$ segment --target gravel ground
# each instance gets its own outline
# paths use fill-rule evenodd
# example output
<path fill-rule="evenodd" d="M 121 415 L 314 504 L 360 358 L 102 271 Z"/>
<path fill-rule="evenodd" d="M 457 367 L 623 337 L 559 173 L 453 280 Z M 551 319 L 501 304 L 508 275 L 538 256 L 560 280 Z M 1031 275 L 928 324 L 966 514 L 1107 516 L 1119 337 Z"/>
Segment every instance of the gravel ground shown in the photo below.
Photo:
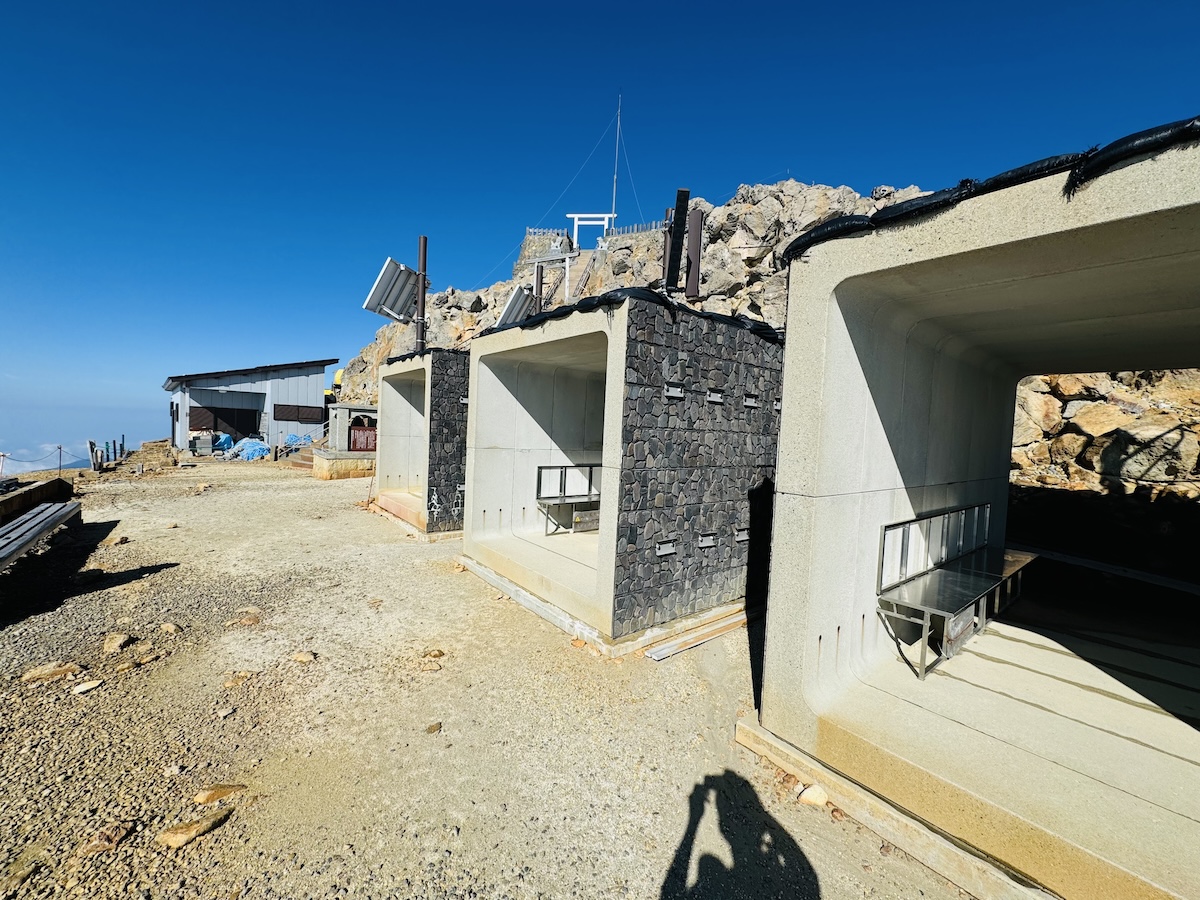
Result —
<path fill-rule="evenodd" d="M 746 632 L 735 632 L 663 662 L 603 659 L 455 566 L 459 542 L 421 544 L 358 505 L 369 489 L 365 480 L 323 482 L 272 464 L 206 465 L 131 481 L 120 477 L 82 483 L 85 525 L 0 575 L 0 897 L 281 898 L 323 897 L 578 898 L 959 898 L 966 895 L 853 821 L 796 801 L 790 778 L 732 742 L 735 718 L 753 714 Z M 176 850 L 155 841 L 163 830 L 227 808 L 233 811 L 220 826 Z M 22 673 L 55 660 L 82 667 L 75 676 L 27 684 Z M 129 831 L 113 850 L 84 851 L 99 831 L 122 822 Z M 246 788 L 211 806 L 196 803 L 197 791 L 222 782 Z M 106 654 L 105 638 L 114 632 L 130 635 L 128 647 Z"/>

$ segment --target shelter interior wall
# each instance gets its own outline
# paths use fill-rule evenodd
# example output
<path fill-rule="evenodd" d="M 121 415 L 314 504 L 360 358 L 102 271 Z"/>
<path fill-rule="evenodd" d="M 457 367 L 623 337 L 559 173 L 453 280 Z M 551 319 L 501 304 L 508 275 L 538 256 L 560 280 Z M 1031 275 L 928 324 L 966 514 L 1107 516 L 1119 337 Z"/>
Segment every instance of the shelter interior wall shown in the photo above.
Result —
<path fill-rule="evenodd" d="M 429 459 L 429 445 L 427 411 L 429 385 L 426 369 L 421 369 L 382 378 L 380 385 L 377 442 L 376 475 L 380 491 L 400 491 L 424 497 L 427 486 Z"/>

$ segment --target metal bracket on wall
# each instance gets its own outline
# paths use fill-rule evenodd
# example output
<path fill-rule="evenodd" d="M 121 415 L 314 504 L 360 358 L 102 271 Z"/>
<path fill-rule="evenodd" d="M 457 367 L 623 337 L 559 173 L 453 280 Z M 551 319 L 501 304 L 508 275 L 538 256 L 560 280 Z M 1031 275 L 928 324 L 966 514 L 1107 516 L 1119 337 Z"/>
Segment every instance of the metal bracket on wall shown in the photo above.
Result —
<path fill-rule="evenodd" d="M 685 396 L 682 383 L 674 382 L 667 382 L 664 388 L 664 397 L 672 399 L 681 399 Z"/>
<path fill-rule="evenodd" d="M 459 402 L 463 405 L 467 405 L 469 401 L 468 396 L 460 396 Z"/>
<path fill-rule="evenodd" d="M 773 408 L 775 412 L 780 412 L 782 409 L 782 399 L 776 399 L 773 404 Z"/>
<path fill-rule="evenodd" d="M 749 531 L 748 527 L 735 527 L 734 532 L 734 539 L 736 543 L 743 543 L 749 541 Z"/>
<path fill-rule="evenodd" d="M 699 536 L 698 545 L 699 548 L 712 548 L 716 546 L 716 535 L 714 531 L 709 533 L 704 533 Z"/>
<path fill-rule="evenodd" d="M 743 401 L 743 406 L 747 408 L 758 408 L 761 406 L 758 395 L 752 394 L 745 394 Z"/>
<path fill-rule="evenodd" d="M 723 404 L 724 396 L 723 392 L 721 391 L 709 389 L 707 392 L 706 397 L 707 402 L 717 404 Z"/>
<path fill-rule="evenodd" d="M 662 557 L 675 554 L 677 552 L 676 547 L 676 542 L 674 536 L 668 537 L 668 539 L 656 542 L 655 552 L 657 557 Z"/>

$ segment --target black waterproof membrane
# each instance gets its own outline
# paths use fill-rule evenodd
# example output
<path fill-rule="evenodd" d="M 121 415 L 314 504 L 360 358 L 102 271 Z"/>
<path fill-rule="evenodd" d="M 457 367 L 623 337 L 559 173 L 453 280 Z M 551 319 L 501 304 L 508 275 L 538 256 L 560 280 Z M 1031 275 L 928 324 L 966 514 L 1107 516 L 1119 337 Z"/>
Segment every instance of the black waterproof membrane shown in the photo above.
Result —
<path fill-rule="evenodd" d="M 653 290 L 643 287 L 632 287 L 615 289 L 598 296 L 585 298 L 574 304 L 560 307 L 533 315 L 519 322 L 512 323 L 501 328 L 492 327 L 481 334 L 489 334 L 515 327 L 530 328 L 554 319 L 564 318 L 576 312 L 586 312 L 605 307 L 619 306 L 628 299 L 637 299 L 659 305 L 670 313 L 673 321 L 681 314 L 690 315 L 722 322 L 749 331 L 767 342 L 783 344 L 785 333 L 763 322 L 740 315 L 730 316 L 691 308 L 676 302 Z"/>
<path fill-rule="evenodd" d="M 1063 172 L 1069 172 L 1063 192 L 1068 199 L 1088 182 L 1100 176 L 1127 159 L 1157 152 L 1180 144 L 1200 142 L 1200 115 L 1139 132 L 1113 142 L 1102 148 L 1050 157 L 1004 172 L 982 181 L 964 180 L 958 186 L 883 208 L 870 217 L 855 215 L 842 216 L 826 221 L 792 240 L 778 257 L 781 268 L 817 244 L 853 234 L 898 224 L 954 206 L 966 199 Z"/>

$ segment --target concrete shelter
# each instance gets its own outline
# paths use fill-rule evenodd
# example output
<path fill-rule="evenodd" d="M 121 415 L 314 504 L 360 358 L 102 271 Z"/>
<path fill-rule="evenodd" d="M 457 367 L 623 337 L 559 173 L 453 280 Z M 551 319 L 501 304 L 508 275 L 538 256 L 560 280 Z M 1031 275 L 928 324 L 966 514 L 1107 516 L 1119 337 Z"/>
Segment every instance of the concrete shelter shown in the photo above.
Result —
<path fill-rule="evenodd" d="M 913 677 L 876 614 L 883 526 L 926 514 L 991 503 L 990 538 L 1003 545 L 1015 387 L 1022 375 L 1200 366 L 1200 149 L 1193 145 L 1126 160 L 1064 197 L 1065 175 L 1056 174 L 971 198 L 922 219 L 820 244 L 790 263 L 787 349 L 760 724 L 780 739 L 933 825 L 1068 897 L 1200 897 L 1200 733 L 1147 698 L 1145 685 L 1165 679 L 1185 693 L 1196 690 L 1197 650 L 1079 623 L 1079 634 L 1108 652 L 1115 668 L 1099 668 L 1072 652 L 1062 635 L 1038 634 L 1002 623 L 990 627 L 924 682 Z"/>
<path fill-rule="evenodd" d="M 468 357 L 465 351 L 432 348 L 425 351 L 392 358 L 380 370 L 378 418 L 376 445 L 377 506 L 426 534 L 458 532 L 463 528 L 464 477 L 468 399 Z"/>
<path fill-rule="evenodd" d="M 746 597 L 748 570 L 765 575 L 769 547 L 770 485 L 774 473 L 782 346 L 775 331 L 747 329 L 747 320 L 699 314 L 643 289 L 620 291 L 536 316 L 518 326 L 479 336 L 471 344 L 472 401 L 467 425 L 467 481 L 464 554 L 484 577 L 528 592 L 532 607 L 564 628 L 616 653 L 634 649 L 649 635 L 697 624 L 697 617 L 727 614 Z"/>
<path fill-rule="evenodd" d="M 235 441 L 252 434 L 261 434 L 267 444 L 280 445 L 288 433 L 304 435 L 317 433 L 325 420 L 325 368 L 339 361 L 334 358 L 167 377 L 162 388 L 171 394 L 171 441 L 173 448 L 188 449 L 190 433 L 201 431 L 219 431 L 229 434 Z"/>

